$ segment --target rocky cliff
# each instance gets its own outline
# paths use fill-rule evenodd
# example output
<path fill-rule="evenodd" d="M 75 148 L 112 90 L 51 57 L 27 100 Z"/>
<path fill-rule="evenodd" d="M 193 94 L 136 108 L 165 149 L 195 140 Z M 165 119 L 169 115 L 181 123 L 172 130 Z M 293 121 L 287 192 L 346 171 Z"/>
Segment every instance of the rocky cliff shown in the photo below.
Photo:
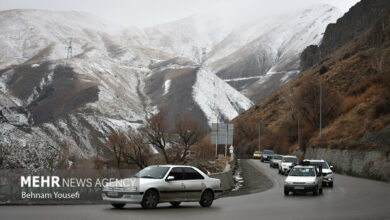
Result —
<path fill-rule="evenodd" d="M 261 147 L 267 149 L 274 149 L 277 153 L 288 154 L 299 150 L 303 153 L 308 149 L 329 149 L 324 151 L 340 152 L 344 150 L 369 154 L 369 152 L 381 152 L 385 159 L 390 151 L 390 25 L 390 1 L 381 1 L 363 0 L 354 7 L 334 24 L 327 27 L 323 43 L 319 47 L 313 46 L 308 47 L 302 55 L 306 70 L 232 121 L 236 124 L 235 146 L 241 146 L 240 156 L 250 155 L 258 146 L 258 124 L 261 123 Z M 323 89 L 322 116 L 322 137 L 319 136 L 320 118 L 319 114 L 320 92 L 319 86 L 320 81 Z M 364 174 L 361 169 L 353 168 L 353 172 L 357 172 L 367 176 L 376 176 L 375 169 L 368 169 L 368 173 Z M 348 173 L 351 168 L 343 165 L 348 163 L 340 163 L 340 169 Z M 312 59 L 319 60 L 309 64 L 306 59 Z M 316 157 L 322 157 L 322 154 L 310 153 Z M 355 37 L 350 40 L 345 36 Z M 345 32 L 356 33 L 349 35 Z"/>
<path fill-rule="evenodd" d="M 322 42 L 319 46 L 313 45 L 306 48 L 301 55 L 301 70 L 303 71 L 307 69 L 336 50 L 340 48 L 350 41 L 355 40 L 360 36 L 360 34 L 366 31 L 373 26 L 379 17 L 385 13 L 385 8 L 389 6 L 390 1 L 386 0 L 363 0 L 351 8 L 343 17 L 339 18 L 335 24 L 329 24 L 326 29 Z"/>

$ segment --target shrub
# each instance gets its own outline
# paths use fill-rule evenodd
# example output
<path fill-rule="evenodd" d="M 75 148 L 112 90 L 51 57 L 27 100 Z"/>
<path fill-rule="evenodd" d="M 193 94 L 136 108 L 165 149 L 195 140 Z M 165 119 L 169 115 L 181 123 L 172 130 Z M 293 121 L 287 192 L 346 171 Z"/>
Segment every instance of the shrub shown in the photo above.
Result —
<path fill-rule="evenodd" d="M 324 73 L 328 72 L 328 68 L 326 66 L 322 66 L 319 71 L 320 75 L 324 74 Z"/>

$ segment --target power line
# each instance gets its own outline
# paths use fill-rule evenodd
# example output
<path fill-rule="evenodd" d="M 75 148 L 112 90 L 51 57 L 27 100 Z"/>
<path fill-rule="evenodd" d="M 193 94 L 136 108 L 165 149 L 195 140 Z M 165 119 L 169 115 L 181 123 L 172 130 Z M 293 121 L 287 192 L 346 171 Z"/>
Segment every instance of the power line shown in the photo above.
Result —
<path fill-rule="evenodd" d="M 68 46 L 67 55 L 67 59 L 71 59 L 72 57 L 72 38 L 71 38 Z"/>

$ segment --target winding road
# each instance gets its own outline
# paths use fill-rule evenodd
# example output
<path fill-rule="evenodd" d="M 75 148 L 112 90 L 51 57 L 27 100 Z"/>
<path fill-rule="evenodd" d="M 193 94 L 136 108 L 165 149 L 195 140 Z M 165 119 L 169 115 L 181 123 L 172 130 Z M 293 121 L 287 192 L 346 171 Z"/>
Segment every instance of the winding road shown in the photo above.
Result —
<path fill-rule="evenodd" d="M 166 204 L 160 204 L 156 210 L 142 210 L 139 205 L 128 205 L 122 210 L 113 209 L 110 205 L 50 205 L 28 206 L 0 206 L 0 219 L 4 220 L 17 219 L 33 220 L 40 219 L 60 220 L 65 219 L 87 219 L 96 220 L 103 219 L 108 220 L 125 219 L 130 220 L 137 219 L 172 219 L 189 220 L 210 219 L 214 220 L 221 219 L 237 219 L 241 220 L 248 219 L 390 219 L 390 184 L 388 183 L 341 175 L 335 175 L 335 183 L 333 188 L 324 188 L 323 195 L 313 196 L 309 194 L 305 195 L 284 196 L 282 191 L 285 177 L 278 174 L 277 170 L 270 168 L 268 164 L 261 163 L 257 160 L 248 160 L 251 165 L 266 175 L 274 182 L 274 186 L 266 191 L 248 195 L 218 199 L 210 208 L 202 208 L 196 203 L 184 203 L 180 208 L 174 208 Z"/>

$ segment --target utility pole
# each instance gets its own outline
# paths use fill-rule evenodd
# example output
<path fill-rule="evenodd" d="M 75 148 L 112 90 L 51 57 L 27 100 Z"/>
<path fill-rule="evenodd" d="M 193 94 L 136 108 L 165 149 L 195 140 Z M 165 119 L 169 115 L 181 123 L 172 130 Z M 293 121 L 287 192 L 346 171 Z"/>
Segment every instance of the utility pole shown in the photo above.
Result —
<path fill-rule="evenodd" d="M 216 131 L 216 142 L 215 155 L 216 153 L 215 158 L 218 159 L 218 126 L 219 128 L 218 122 L 218 118 L 217 116 Z"/>
<path fill-rule="evenodd" d="M 320 80 L 320 140 L 322 137 L 322 83 Z"/>
<path fill-rule="evenodd" d="M 228 125 L 226 122 L 226 138 L 225 153 L 225 159 L 227 157 L 227 153 L 228 139 Z"/>
<path fill-rule="evenodd" d="M 258 137 L 259 151 L 262 151 L 260 150 L 261 138 L 260 140 L 261 134 L 261 123 L 259 123 L 259 130 Z"/>
<path fill-rule="evenodd" d="M 320 108 L 319 112 L 320 116 L 320 130 L 319 135 L 321 140 L 322 136 L 322 81 L 318 82 L 312 81 L 310 81 L 314 84 L 320 87 Z"/>
<path fill-rule="evenodd" d="M 72 38 L 71 38 L 68 46 L 67 59 L 71 59 L 72 57 Z"/>
<path fill-rule="evenodd" d="M 298 110 L 298 145 L 299 149 L 301 145 L 300 143 L 301 141 L 300 138 L 300 113 Z"/>

